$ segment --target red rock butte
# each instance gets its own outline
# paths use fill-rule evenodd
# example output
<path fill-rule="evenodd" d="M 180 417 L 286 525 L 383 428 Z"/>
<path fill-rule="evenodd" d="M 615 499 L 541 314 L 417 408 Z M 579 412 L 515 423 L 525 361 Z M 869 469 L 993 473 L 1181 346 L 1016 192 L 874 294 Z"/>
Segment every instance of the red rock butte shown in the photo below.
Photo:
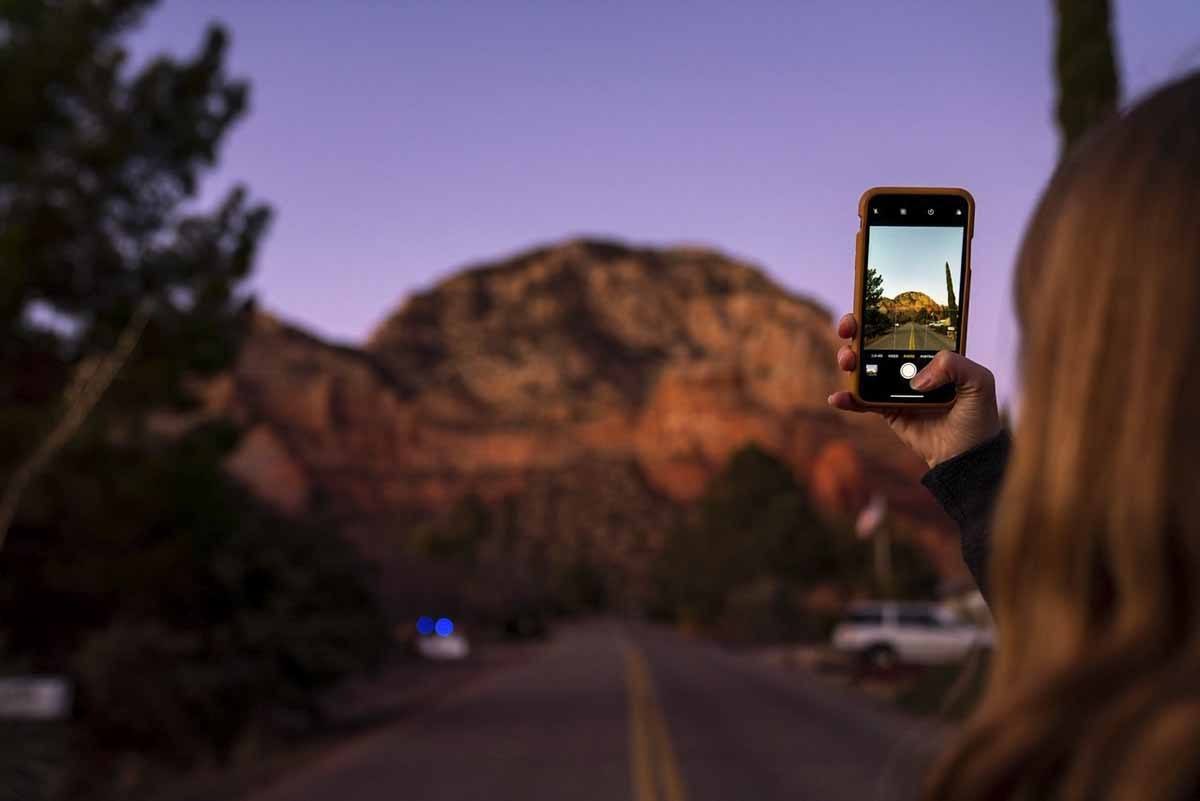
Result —
<path fill-rule="evenodd" d="M 292 515 L 331 515 L 368 555 L 387 556 L 408 524 L 445 508 L 467 493 L 512 504 L 522 537 L 540 539 L 554 552 L 584 547 L 604 565 L 636 571 L 659 544 L 674 512 L 695 498 L 734 450 L 754 442 L 788 461 L 827 514 L 852 516 L 872 493 L 883 492 L 946 576 L 962 572 L 951 525 L 918 482 L 924 466 L 877 417 L 832 412 L 824 399 L 843 382 L 834 364 L 835 341 L 830 314 L 817 303 L 783 290 L 760 269 L 704 248 L 637 248 L 610 241 L 574 240 L 465 269 L 404 301 L 359 348 L 328 343 L 268 315 L 257 316 L 236 368 L 209 387 L 209 407 L 242 423 L 248 431 L 229 467 L 259 494 Z"/>

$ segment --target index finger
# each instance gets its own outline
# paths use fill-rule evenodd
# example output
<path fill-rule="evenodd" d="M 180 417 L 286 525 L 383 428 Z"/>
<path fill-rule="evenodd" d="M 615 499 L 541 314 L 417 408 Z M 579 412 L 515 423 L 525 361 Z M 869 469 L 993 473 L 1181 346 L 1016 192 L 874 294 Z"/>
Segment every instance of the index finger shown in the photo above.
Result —
<path fill-rule="evenodd" d="M 843 316 L 839 321 L 837 325 L 837 332 L 838 336 L 844 339 L 852 339 L 856 336 L 857 330 L 857 322 L 855 316 L 851 313 Z"/>

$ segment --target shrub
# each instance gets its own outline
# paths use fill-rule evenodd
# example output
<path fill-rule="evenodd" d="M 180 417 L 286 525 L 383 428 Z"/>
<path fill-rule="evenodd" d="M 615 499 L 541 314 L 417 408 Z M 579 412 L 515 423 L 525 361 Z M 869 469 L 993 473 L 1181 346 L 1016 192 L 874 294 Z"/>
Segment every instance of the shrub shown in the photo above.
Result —
<path fill-rule="evenodd" d="M 0 593 L 0 609 L 12 647 L 31 655 L 35 668 L 75 674 L 79 678 L 83 730 L 105 749 L 140 751 L 183 762 L 207 755 L 225 757 L 248 726 L 284 708 L 311 719 L 317 716 L 319 693 L 348 674 L 371 666 L 382 654 L 390 635 L 368 585 L 366 568 L 349 545 L 333 532 L 311 523 L 290 521 L 266 508 L 221 471 L 222 459 L 236 439 L 227 426 L 209 426 L 151 451 L 119 448 L 96 442 L 72 449 L 41 490 L 45 495 L 15 530 Z M 96 470 L 98 461 L 121 465 L 119 470 Z M 37 515 L 39 505 L 54 514 Z M 20 614 L 33 607 L 38 615 Z"/>

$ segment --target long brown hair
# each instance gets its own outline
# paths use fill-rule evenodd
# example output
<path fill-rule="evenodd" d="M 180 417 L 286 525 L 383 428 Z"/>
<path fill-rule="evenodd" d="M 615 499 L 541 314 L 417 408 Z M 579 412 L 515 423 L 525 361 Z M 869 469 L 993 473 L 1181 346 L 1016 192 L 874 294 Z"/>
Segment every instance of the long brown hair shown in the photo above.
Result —
<path fill-rule="evenodd" d="M 1091 135 L 1057 171 L 1031 221 L 1017 266 L 1016 296 L 1022 327 L 1022 398 L 1014 449 L 994 523 L 990 580 L 998 632 L 994 664 L 981 706 L 934 772 L 925 797 L 932 800 L 1162 801 L 1200 797 L 1200 452 L 1200 75 L 1192 75 L 1153 94 Z"/>

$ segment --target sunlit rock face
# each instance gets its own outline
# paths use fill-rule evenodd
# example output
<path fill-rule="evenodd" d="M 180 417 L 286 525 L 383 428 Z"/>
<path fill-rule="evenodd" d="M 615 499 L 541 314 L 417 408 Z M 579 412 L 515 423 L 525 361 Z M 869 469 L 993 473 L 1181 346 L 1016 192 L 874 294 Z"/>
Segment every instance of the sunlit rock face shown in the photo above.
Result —
<path fill-rule="evenodd" d="M 255 491 L 294 514 L 321 513 L 337 517 L 368 552 L 384 554 L 403 538 L 405 524 L 445 508 L 469 492 L 517 511 L 517 536 L 558 549 L 584 549 L 592 559 L 637 572 L 661 542 L 663 531 L 736 449 L 753 441 L 785 458 L 830 515 L 852 516 L 873 492 L 885 493 L 898 513 L 913 523 L 944 572 L 955 572 L 958 562 L 950 526 L 918 483 L 923 466 L 875 416 L 838 414 L 826 408 L 825 397 L 843 384 L 832 357 L 837 345 L 828 311 L 772 282 L 760 269 L 704 248 L 646 249 L 606 241 L 576 240 L 465 269 L 402 302 L 360 348 L 333 345 L 264 314 L 257 318 L 231 380 L 210 395 L 212 407 L 249 427 L 233 465 Z"/>

